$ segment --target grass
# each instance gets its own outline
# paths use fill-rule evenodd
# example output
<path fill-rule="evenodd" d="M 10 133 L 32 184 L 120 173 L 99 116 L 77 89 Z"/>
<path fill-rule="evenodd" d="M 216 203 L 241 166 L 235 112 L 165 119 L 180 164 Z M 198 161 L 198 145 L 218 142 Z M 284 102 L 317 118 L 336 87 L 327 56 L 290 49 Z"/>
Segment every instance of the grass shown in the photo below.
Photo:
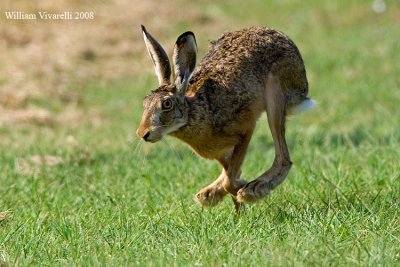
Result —
<path fill-rule="evenodd" d="M 339 4 L 320 1 L 283 1 L 269 5 L 260 0 L 255 0 L 243 7 L 240 1 L 226 2 L 204 8 L 204 15 L 218 22 L 218 15 L 231 29 L 254 24 L 271 25 L 288 33 L 298 45 L 304 57 L 310 82 L 310 95 L 320 103 L 313 112 L 291 118 L 288 123 L 287 137 L 294 166 L 285 182 L 263 201 L 247 207 L 241 216 L 237 216 L 229 199 L 214 209 L 202 209 L 194 203 L 193 196 L 201 188 L 214 180 L 220 171 L 215 163 L 201 159 L 192 153 L 186 146 L 171 137 L 156 144 L 143 144 L 133 136 L 140 119 L 142 98 L 156 83 L 149 60 L 145 61 L 147 73 L 106 84 L 94 81 L 81 88 L 70 88 L 85 119 L 76 124 L 58 123 L 51 125 L 19 124 L 0 126 L 0 212 L 9 211 L 0 215 L 0 266 L 63 265 L 96 265 L 215 266 L 227 265 L 308 266 L 398 266 L 400 262 L 400 108 L 400 81 L 398 32 L 400 9 L 396 1 L 386 1 L 387 9 L 384 14 L 375 14 L 367 1 L 351 1 Z M 261 117 L 243 168 L 243 178 L 250 180 L 269 167 L 275 155 L 265 117 Z M 49 98 L 35 104 L 57 111 L 65 109 L 62 102 Z M 208 39 L 216 38 L 221 32 L 208 33 L 202 28 L 202 34 L 197 36 L 203 54 Z M 182 21 L 171 34 L 191 26 L 191 21 Z M 58 161 L 54 164 L 45 155 L 55 157 Z"/>

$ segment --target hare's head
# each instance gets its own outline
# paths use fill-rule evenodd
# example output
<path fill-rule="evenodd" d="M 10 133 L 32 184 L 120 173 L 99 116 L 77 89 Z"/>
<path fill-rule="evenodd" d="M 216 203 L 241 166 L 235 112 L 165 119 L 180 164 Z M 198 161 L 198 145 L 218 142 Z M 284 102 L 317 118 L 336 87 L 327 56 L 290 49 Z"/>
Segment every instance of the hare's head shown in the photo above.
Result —
<path fill-rule="evenodd" d="M 150 94 L 146 96 L 143 103 L 144 109 L 140 125 L 137 131 L 137 135 L 146 141 L 155 142 L 159 140 L 165 135 L 174 132 L 186 124 L 188 117 L 188 107 L 185 99 L 185 95 L 188 87 L 188 82 L 194 70 L 196 64 L 197 48 L 195 37 L 192 32 L 186 32 L 179 36 L 177 40 L 174 48 L 172 61 L 175 75 L 172 84 L 170 81 L 171 69 L 168 57 L 161 45 L 147 32 L 144 26 L 142 26 L 143 35 L 146 46 L 154 65 L 155 71 L 158 78 L 159 85 L 157 89 L 152 90 Z"/>

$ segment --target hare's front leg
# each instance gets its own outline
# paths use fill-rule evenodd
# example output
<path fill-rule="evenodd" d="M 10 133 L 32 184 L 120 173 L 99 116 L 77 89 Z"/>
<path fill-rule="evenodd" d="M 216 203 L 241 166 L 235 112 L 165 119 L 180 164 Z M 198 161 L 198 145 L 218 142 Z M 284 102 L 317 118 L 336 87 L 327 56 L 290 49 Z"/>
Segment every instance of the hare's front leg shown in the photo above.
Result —
<path fill-rule="evenodd" d="M 240 180 L 241 166 L 244 160 L 247 150 L 253 131 L 255 123 L 253 123 L 253 127 L 246 134 L 242 135 L 239 142 L 234 148 L 230 158 L 226 165 L 227 173 L 226 171 L 226 176 L 223 182 L 223 186 L 225 190 L 231 194 L 235 207 L 236 211 L 239 213 L 240 205 L 236 198 L 236 195 L 239 189 L 243 187 L 247 182 L 243 180 Z"/>
<path fill-rule="evenodd" d="M 240 180 L 241 171 L 240 168 L 243 161 L 244 157 L 251 135 L 245 139 L 245 141 L 236 146 L 233 150 L 223 157 L 216 160 L 222 165 L 223 169 L 221 174 L 213 183 L 202 189 L 196 194 L 195 199 L 197 202 L 203 206 L 207 206 L 211 207 L 217 205 L 224 197 L 228 192 L 232 194 L 232 196 L 236 209 L 238 209 L 238 204 L 234 196 L 236 195 L 237 190 L 246 184 L 246 181 Z"/>
<path fill-rule="evenodd" d="M 221 175 L 212 183 L 206 187 L 202 189 L 196 194 L 195 199 L 200 205 L 205 206 L 212 207 L 218 204 L 224 197 L 227 193 L 223 187 L 222 183 L 226 177 L 226 173 L 225 169 L 223 169 Z"/>
<path fill-rule="evenodd" d="M 292 163 L 290 159 L 289 153 L 285 138 L 285 99 L 281 89 L 279 80 L 274 76 L 270 74 L 268 81 L 266 92 L 266 103 L 268 120 L 275 148 L 275 159 L 270 169 L 269 169 L 256 179 L 247 184 L 237 192 L 237 200 L 240 202 L 253 202 L 262 198 L 279 185 L 286 177 L 291 167 Z"/>

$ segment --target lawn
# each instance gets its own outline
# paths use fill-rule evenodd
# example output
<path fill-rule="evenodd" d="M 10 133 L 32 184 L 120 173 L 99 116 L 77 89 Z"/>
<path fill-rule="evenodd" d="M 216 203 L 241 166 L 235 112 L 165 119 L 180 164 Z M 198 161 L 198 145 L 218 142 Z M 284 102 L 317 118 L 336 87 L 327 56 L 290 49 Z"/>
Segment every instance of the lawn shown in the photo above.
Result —
<path fill-rule="evenodd" d="M 143 21 L 116 19 L 115 13 L 102 13 L 97 22 L 79 22 L 94 25 L 103 25 L 108 14 L 124 32 L 119 35 L 110 31 L 102 35 L 113 35 L 119 43 L 129 39 L 136 47 L 104 52 L 100 47 L 116 43 L 98 43 L 89 49 L 76 48 L 86 57 L 73 60 L 65 72 L 44 73 L 39 82 L 27 85 L 40 88 L 16 104 L 11 92 L 26 92 L 23 84 L 0 77 L 0 157 L 0 266 L 172 266 L 400 266 L 400 260 L 400 18 L 400 4 L 396 1 L 385 1 L 385 12 L 374 12 L 373 1 L 311 1 L 283 0 L 272 4 L 262 0 L 242 1 L 197 1 L 185 5 L 180 0 L 173 3 L 179 6 L 178 14 L 168 21 L 175 9 L 162 1 L 160 11 L 149 10 L 136 0 L 138 12 L 167 12 L 156 18 L 139 14 Z M 294 165 L 285 182 L 261 202 L 247 206 L 238 217 L 229 198 L 214 209 L 203 209 L 193 201 L 195 193 L 216 178 L 221 173 L 216 163 L 199 158 L 184 144 L 170 137 L 158 143 L 146 144 L 134 135 L 141 116 L 143 97 L 157 85 L 150 60 L 140 37 L 140 23 L 145 24 L 170 52 L 175 39 L 182 31 L 192 30 L 196 33 L 201 56 L 205 53 L 209 40 L 218 38 L 222 32 L 252 25 L 267 25 L 284 31 L 296 42 L 304 58 L 310 85 L 310 95 L 319 102 L 312 112 L 291 117 L 287 124 L 287 138 Z M 265 115 L 259 121 L 244 164 L 242 178 L 252 180 L 270 166 L 275 154 Z M 6 58 L 21 50 L 0 42 L 2 51 L 0 71 L 8 71 Z M 0 36 L 10 38 L 8 28 L 25 29 L 28 25 L 8 21 L 0 26 Z M 39 24 L 37 28 L 65 24 L 69 22 L 48 22 Z M 34 74 L 24 76 L 28 82 L 39 77 Z M 92 2 L 84 8 L 97 10 L 98 6 Z M 88 39 L 86 46 L 94 38 L 88 30 Z M 119 5 L 108 3 L 115 11 Z M 127 35 L 127 27 L 135 37 Z M 131 15 L 121 9 L 121 15 Z M 132 64 L 132 71 L 124 67 Z"/>

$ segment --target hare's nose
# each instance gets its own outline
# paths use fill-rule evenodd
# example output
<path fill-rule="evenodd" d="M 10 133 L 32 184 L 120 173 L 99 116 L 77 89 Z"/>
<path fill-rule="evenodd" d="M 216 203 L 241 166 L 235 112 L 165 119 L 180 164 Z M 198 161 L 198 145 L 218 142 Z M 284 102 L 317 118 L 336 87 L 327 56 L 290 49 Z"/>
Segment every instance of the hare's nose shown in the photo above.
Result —
<path fill-rule="evenodd" d="M 142 138 L 146 141 L 148 141 L 149 135 L 150 137 L 150 132 L 148 132 L 144 134 Z"/>

